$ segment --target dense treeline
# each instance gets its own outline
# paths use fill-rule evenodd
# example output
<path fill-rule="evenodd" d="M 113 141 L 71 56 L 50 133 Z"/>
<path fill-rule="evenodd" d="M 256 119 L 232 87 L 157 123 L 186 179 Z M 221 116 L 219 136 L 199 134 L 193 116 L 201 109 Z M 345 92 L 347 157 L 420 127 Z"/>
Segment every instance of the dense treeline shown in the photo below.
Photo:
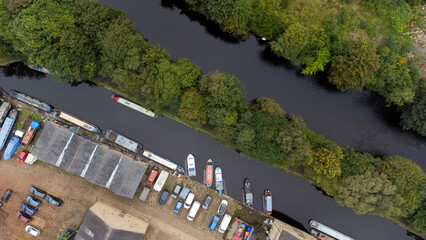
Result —
<path fill-rule="evenodd" d="M 147 106 L 157 111 L 165 108 L 179 115 L 184 122 L 195 127 L 203 127 L 224 144 L 235 146 L 243 154 L 282 168 L 295 166 L 316 185 L 335 198 L 338 203 L 353 208 L 356 213 L 371 213 L 392 217 L 406 216 L 412 227 L 420 231 L 425 229 L 425 188 L 426 176 L 420 167 L 410 160 L 397 156 L 385 158 L 377 158 L 367 153 L 359 153 L 348 147 L 342 147 L 307 129 L 302 120 L 297 117 L 288 115 L 273 99 L 259 98 L 250 106 L 245 106 L 245 90 L 240 81 L 233 75 L 221 72 L 202 73 L 201 69 L 184 58 L 172 62 L 169 52 L 157 45 L 147 43 L 121 11 L 100 4 L 95 0 L 30 0 L 10 1 L 2 0 L 0 4 L 0 46 L 5 46 L 9 56 L 37 67 L 45 67 L 59 80 L 83 81 L 98 75 L 110 77 L 120 90 L 144 97 Z M 372 60 L 378 57 L 368 51 L 373 45 L 366 43 L 352 50 L 362 55 L 370 53 Z M 294 34 L 303 38 L 304 31 Z M 370 64 L 369 68 L 377 68 L 379 65 Z M 348 55 L 348 59 L 342 59 L 342 63 L 354 57 Z M 238 9 L 245 9 L 241 0 L 241 5 Z M 413 107 L 411 112 L 420 111 Z M 362 65 L 364 60 L 355 62 Z"/>
<path fill-rule="evenodd" d="M 402 107 L 403 115 L 402 126 L 406 129 L 413 129 L 426 137 L 426 127 L 425 104 L 418 99 L 424 98 L 425 80 L 421 77 L 419 69 L 424 61 L 422 57 L 411 54 L 411 41 L 409 36 L 403 34 L 409 30 L 411 25 L 416 24 L 420 27 L 424 27 L 423 12 L 421 8 L 422 0 L 369 0 L 365 1 L 345 0 L 322 1 L 318 0 L 185 0 L 191 10 L 201 13 L 208 19 L 216 23 L 225 31 L 237 37 L 247 38 L 251 32 L 267 39 L 274 53 L 291 61 L 298 65 L 303 65 L 302 73 L 308 75 L 324 71 L 328 71 L 329 81 L 342 91 L 367 89 L 377 92 L 385 98 L 387 103 Z M 412 111 L 417 108 L 422 111 Z"/>

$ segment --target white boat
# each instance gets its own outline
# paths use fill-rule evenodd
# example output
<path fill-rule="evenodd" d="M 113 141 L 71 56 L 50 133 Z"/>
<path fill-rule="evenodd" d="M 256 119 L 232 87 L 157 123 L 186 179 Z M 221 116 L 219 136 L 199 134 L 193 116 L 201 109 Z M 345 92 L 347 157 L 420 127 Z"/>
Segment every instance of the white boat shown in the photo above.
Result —
<path fill-rule="evenodd" d="M 155 114 L 156 113 L 145 108 L 122 97 L 118 95 L 112 95 L 111 97 L 113 101 L 120 103 L 126 106 L 142 113 L 146 115 L 155 118 L 159 116 Z"/>
<path fill-rule="evenodd" d="M 187 162 L 188 176 L 191 177 L 195 177 L 196 175 L 195 159 L 193 155 L 191 154 L 189 154 L 187 158 Z"/>
<path fill-rule="evenodd" d="M 310 220 L 309 223 L 311 227 L 336 239 L 341 240 L 355 240 L 355 239 L 345 235 L 345 234 L 339 232 L 329 227 L 314 220 Z"/>
<path fill-rule="evenodd" d="M 217 167 L 216 166 L 215 173 L 216 189 L 217 190 L 219 191 L 219 195 L 222 195 L 223 185 L 223 181 L 222 172 L 221 168 Z"/>

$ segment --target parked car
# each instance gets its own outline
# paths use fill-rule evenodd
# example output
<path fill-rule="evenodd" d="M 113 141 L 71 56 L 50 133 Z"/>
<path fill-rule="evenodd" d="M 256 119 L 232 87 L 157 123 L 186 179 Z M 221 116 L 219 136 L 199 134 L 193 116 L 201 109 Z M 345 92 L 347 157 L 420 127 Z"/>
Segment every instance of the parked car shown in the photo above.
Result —
<path fill-rule="evenodd" d="M 180 191 L 182 187 L 180 184 L 177 184 L 174 189 L 172 195 L 171 193 L 171 197 L 176 198 Z"/>
<path fill-rule="evenodd" d="M 193 203 L 191 208 L 187 216 L 187 220 L 192 221 L 193 221 L 199 209 L 201 204 L 199 204 L 201 203 L 197 201 L 193 201 L 195 202 Z"/>
<path fill-rule="evenodd" d="M 43 198 L 46 196 L 46 192 L 36 187 L 32 186 L 29 188 L 29 192 L 34 195 L 38 197 Z"/>
<path fill-rule="evenodd" d="M 63 201 L 60 199 L 54 196 L 47 194 L 45 198 L 44 198 L 46 202 L 47 202 L 53 205 L 58 207 L 62 205 Z"/>
<path fill-rule="evenodd" d="M 170 193 L 166 190 L 163 190 L 162 194 L 158 202 L 159 205 L 164 205 L 164 204 L 166 201 L 169 194 Z"/>
<path fill-rule="evenodd" d="M 11 189 L 7 189 L 2 196 L 0 202 L 0 206 L 1 206 L 8 201 L 13 192 Z"/>
<path fill-rule="evenodd" d="M 35 207 L 39 207 L 41 205 L 41 201 L 34 197 L 29 195 L 28 197 L 27 195 L 26 202 Z"/>
<path fill-rule="evenodd" d="M 182 200 L 178 200 L 176 204 L 174 209 L 174 213 L 177 213 L 175 214 L 179 213 L 180 210 L 183 204 L 183 201 Z"/>
<path fill-rule="evenodd" d="M 25 231 L 32 235 L 33 236 L 39 236 L 41 232 L 40 230 L 30 225 L 28 225 L 25 227 Z"/>
<path fill-rule="evenodd" d="M 220 221 L 220 217 L 216 215 L 215 215 L 212 220 L 209 226 L 209 229 L 213 231 L 214 231 L 217 226 L 218 222 Z"/>
<path fill-rule="evenodd" d="M 194 193 L 189 193 L 187 198 L 186 199 L 184 206 L 184 208 L 189 209 L 195 197 Z"/>
<path fill-rule="evenodd" d="M 239 228 L 234 238 L 232 239 L 237 240 L 241 237 L 241 236 L 245 228 L 245 224 L 243 223 L 242 223 Z"/>
<path fill-rule="evenodd" d="M 224 233 L 228 227 L 230 222 L 231 222 L 232 217 L 230 216 L 232 215 L 226 214 L 225 214 L 219 227 L 218 230 L 220 233 Z"/>
<path fill-rule="evenodd" d="M 29 153 L 27 150 L 23 150 L 19 155 L 18 157 L 18 161 L 23 162 L 24 162 L 27 157 Z"/>
<path fill-rule="evenodd" d="M 17 211 L 16 217 L 20 220 L 26 223 L 27 223 L 32 220 L 31 216 L 30 216 L 27 214 L 23 212 L 19 211 L 18 213 Z"/>
<path fill-rule="evenodd" d="M 220 204 L 217 212 L 219 215 L 223 215 L 225 212 L 226 208 L 228 204 L 228 201 L 226 200 L 222 200 Z"/>
<path fill-rule="evenodd" d="M 147 180 L 147 184 L 152 185 L 155 180 L 156 177 L 158 173 L 158 171 L 157 167 L 154 166 Z"/>
<path fill-rule="evenodd" d="M 139 198 L 141 201 L 146 201 L 147 198 L 149 194 L 150 190 L 150 188 L 146 187 L 145 186 Z"/>
<path fill-rule="evenodd" d="M 211 196 L 207 195 L 203 203 L 202 208 L 206 210 L 207 210 L 210 204 L 212 199 Z"/>
<path fill-rule="evenodd" d="M 180 193 L 179 196 L 181 198 L 184 200 L 186 199 L 188 194 L 189 194 L 190 190 L 188 188 L 184 187 L 183 188 Z"/>
<path fill-rule="evenodd" d="M 24 203 L 24 205 L 23 203 L 20 209 L 21 211 L 29 215 L 33 216 L 37 213 L 37 209 L 34 208 Z"/>

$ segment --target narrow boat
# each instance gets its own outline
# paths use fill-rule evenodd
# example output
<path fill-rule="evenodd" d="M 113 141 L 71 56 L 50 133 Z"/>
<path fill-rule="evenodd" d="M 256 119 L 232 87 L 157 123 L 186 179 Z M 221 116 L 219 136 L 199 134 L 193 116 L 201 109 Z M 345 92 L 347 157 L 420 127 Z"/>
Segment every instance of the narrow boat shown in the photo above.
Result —
<path fill-rule="evenodd" d="M 0 150 L 3 148 L 12 129 L 16 119 L 18 113 L 16 109 L 14 109 L 10 111 L 9 115 L 4 122 L 0 131 Z"/>
<path fill-rule="evenodd" d="M 13 156 L 20 145 L 21 143 L 21 139 L 17 136 L 13 136 L 15 137 L 12 137 L 8 144 L 6 148 L 3 156 L 4 160 L 8 160 L 9 159 Z"/>
<path fill-rule="evenodd" d="M 179 164 L 168 159 L 152 152 L 147 150 L 144 150 L 142 154 L 145 157 L 155 162 L 171 169 L 181 174 L 185 174 L 185 170 L 184 167 Z"/>
<path fill-rule="evenodd" d="M 267 188 L 264 192 L 264 210 L 267 215 L 270 215 L 272 212 L 272 194 L 270 190 L 268 189 Z"/>
<path fill-rule="evenodd" d="M 41 124 L 39 121 L 32 121 L 29 128 L 25 134 L 22 141 L 22 146 L 24 147 L 30 144 L 38 129 L 40 128 Z"/>
<path fill-rule="evenodd" d="M 42 101 L 32 97 L 26 94 L 14 90 L 10 92 L 10 96 L 18 100 L 28 104 L 32 106 L 47 112 L 52 112 L 50 111 L 54 108 L 50 105 Z"/>
<path fill-rule="evenodd" d="M 146 115 L 155 118 L 159 116 L 154 112 L 149 110 L 141 106 L 122 97 L 118 95 L 112 95 L 111 97 L 113 101 L 117 102 L 126 106 L 142 113 Z"/>
<path fill-rule="evenodd" d="M 253 195 L 251 189 L 251 184 L 248 179 L 247 177 L 244 181 L 244 200 L 247 205 L 252 206 L 253 204 Z"/>
<path fill-rule="evenodd" d="M 309 223 L 312 228 L 317 230 L 333 238 L 341 240 L 354 240 L 354 239 L 329 227 L 314 220 L 310 220 Z"/>
<path fill-rule="evenodd" d="M 207 162 L 206 166 L 206 170 L 205 183 L 208 187 L 211 187 L 213 179 L 213 162 L 210 158 Z"/>
<path fill-rule="evenodd" d="M 56 111 L 55 113 L 54 111 L 54 116 L 58 116 L 60 118 L 72 123 L 78 126 L 87 130 L 95 133 L 100 132 L 100 129 L 94 125 L 93 125 L 67 113 L 63 111 L 58 111 Z M 58 113 L 58 112 L 59 112 L 59 116 Z"/>
<path fill-rule="evenodd" d="M 1 125 L 7 116 L 9 111 L 11 107 L 11 104 L 7 102 L 3 102 L 0 108 L 0 125 Z"/>
<path fill-rule="evenodd" d="M 139 154 L 143 154 L 143 146 L 142 144 L 135 141 L 116 132 L 113 130 L 108 129 L 106 132 L 105 137 L 106 139 L 119 145 L 135 153 Z"/>
<path fill-rule="evenodd" d="M 222 195 L 223 185 L 223 181 L 222 172 L 221 168 L 217 167 L 216 166 L 215 173 L 216 189 L 217 190 L 219 191 L 219 195 Z"/>
<path fill-rule="evenodd" d="M 195 177 L 196 175 L 195 159 L 193 155 L 191 154 L 189 154 L 187 158 L 187 162 L 188 176 L 191 177 Z"/>

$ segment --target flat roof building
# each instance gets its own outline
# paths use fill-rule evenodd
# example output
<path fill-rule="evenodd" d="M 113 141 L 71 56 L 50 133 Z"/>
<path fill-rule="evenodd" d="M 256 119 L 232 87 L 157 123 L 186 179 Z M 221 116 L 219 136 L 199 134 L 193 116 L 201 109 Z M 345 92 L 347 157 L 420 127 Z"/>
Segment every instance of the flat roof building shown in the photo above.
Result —
<path fill-rule="evenodd" d="M 144 237 L 149 224 L 146 221 L 125 212 L 119 209 L 98 201 L 87 212 L 78 230 L 74 240 L 114 240 L 118 239 L 123 240 L 142 240 Z"/>

